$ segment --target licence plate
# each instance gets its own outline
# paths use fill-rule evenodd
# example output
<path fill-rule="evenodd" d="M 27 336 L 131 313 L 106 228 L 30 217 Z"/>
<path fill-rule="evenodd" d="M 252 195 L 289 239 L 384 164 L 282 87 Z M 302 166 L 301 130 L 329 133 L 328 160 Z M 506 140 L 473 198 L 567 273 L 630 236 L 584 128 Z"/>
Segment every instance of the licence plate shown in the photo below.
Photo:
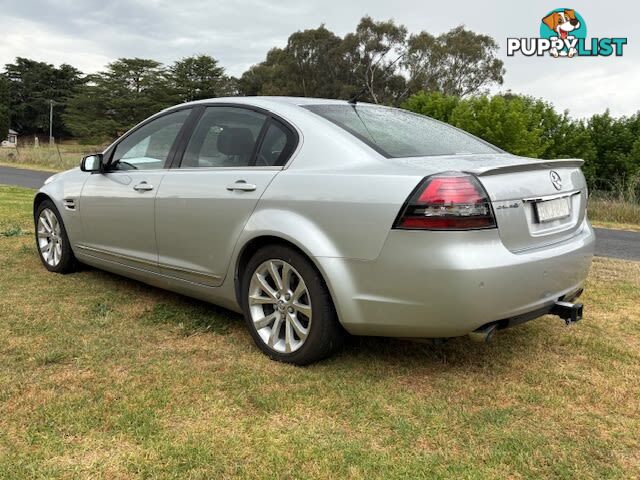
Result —
<path fill-rule="evenodd" d="M 571 212 L 569 200 L 569 197 L 555 199 L 546 201 L 542 201 L 535 203 L 538 222 L 547 222 L 563 218 L 570 216 Z"/>

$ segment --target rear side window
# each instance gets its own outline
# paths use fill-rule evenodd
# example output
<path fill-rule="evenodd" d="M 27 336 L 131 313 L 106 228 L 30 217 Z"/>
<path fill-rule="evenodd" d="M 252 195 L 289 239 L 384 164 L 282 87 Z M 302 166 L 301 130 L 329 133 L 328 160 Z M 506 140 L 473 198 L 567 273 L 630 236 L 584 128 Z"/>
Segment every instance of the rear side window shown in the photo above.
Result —
<path fill-rule="evenodd" d="M 292 153 L 295 146 L 295 140 L 291 131 L 283 125 L 272 119 L 269 124 L 256 159 L 256 166 L 270 166 L 283 165 Z"/>
<path fill-rule="evenodd" d="M 304 107 L 346 130 L 385 156 L 391 158 L 464 154 L 485 154 L 501 152 L 500 150 L 458 129 L 421 115 L 394 108 L 366 105 L 312 105 Z"/>
<path fill-rule="evenodd" d="M 204 113 L 190 139 L 179 168 L 235 167 L 252 165 L 256 144 L 267 119 L 266 115 L 251 110 L 233 107 L 208 107 Z"/>

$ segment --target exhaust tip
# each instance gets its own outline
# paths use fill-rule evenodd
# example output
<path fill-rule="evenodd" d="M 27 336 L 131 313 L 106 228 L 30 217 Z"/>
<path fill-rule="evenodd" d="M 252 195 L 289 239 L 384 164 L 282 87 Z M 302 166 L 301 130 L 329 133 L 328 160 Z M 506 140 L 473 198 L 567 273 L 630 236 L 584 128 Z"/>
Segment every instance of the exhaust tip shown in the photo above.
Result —
<path fill-rule="evenodd" d="M 468 337 L 473 341 L 477 343 L 488 343 L 492 340 L 497 329 L 497 323 L 492 323 L 479 328 L 472 332 L 468 333 Z"/>

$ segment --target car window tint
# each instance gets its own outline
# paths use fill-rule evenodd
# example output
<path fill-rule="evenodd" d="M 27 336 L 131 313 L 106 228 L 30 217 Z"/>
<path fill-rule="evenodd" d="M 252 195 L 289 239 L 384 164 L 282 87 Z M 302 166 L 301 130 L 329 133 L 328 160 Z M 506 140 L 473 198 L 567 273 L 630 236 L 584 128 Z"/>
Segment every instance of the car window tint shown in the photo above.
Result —
<path fill-rule="evenodd" d="M 117 145 L 111 163 L 111 170 L 143 170 L 163 168 L 173 145 L 183 125 L 190 113 L 191 109 L 184 109 L 177 112 L 165 115 L 143 126 L 128 136 Z"/>
<path fill-rule="evenodd" d="M 472 154 L 486 154 L 500 152 L 497 148 L 463 131 L 427 117 L 395 108 L 365 105 L 311 105 L 306 108 L 346 130 L 384 155 L 393 158 L 400 157 Z"/>
<path fill-rule="evenodd" d="M 251 164 L 256 142 L 267 118 L 264 114 L 247 109 L 232 107 L 208 107 L 204 113 L 189 142 L 181 163 L 180 168 L 233 167 L 247 166 Z"/>
<path fill-rule="evenodd" d="M 256 166 L 267 166 L 282 165 L 286 160 L 290 152 L 288 147 L 291 147 L 290 135 L 285 127 L 274 121 L 272 121 L 269 126 L 262 142 L 261 147 L 256 160 Z"/>

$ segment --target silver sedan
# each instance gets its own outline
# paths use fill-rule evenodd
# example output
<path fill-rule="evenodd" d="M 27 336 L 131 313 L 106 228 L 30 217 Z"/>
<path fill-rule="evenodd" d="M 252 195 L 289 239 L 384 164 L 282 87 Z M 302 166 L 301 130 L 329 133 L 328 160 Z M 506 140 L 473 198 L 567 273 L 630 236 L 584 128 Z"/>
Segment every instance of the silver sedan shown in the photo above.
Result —
<path fill-rule="evenodd" d="M 583 306 L 572 302 L 582 291 L 593 254 L 594 233 L 586 217 L 587 187 L 577 159 L 544 161 L 514 156 L 451 126 L 402 110 L 359 103 L 303 98 L 256 97 L 217 99 L 184 104 L 162 111 L 131 130 L 101 153 L 83 158 L 80 168 L 52 176 L 34 198 L 36 241 L 44 267 L 53 272 L 70 273 L 80 262 L 242 312 L 257 347 L 274 359 L 303 365 L 330 355 L 346 334 L 425 338 L 445 338 L 470 334 L 484 341 L 496 330 L 552 312 L 569 322 L 580 320 Z"/>

